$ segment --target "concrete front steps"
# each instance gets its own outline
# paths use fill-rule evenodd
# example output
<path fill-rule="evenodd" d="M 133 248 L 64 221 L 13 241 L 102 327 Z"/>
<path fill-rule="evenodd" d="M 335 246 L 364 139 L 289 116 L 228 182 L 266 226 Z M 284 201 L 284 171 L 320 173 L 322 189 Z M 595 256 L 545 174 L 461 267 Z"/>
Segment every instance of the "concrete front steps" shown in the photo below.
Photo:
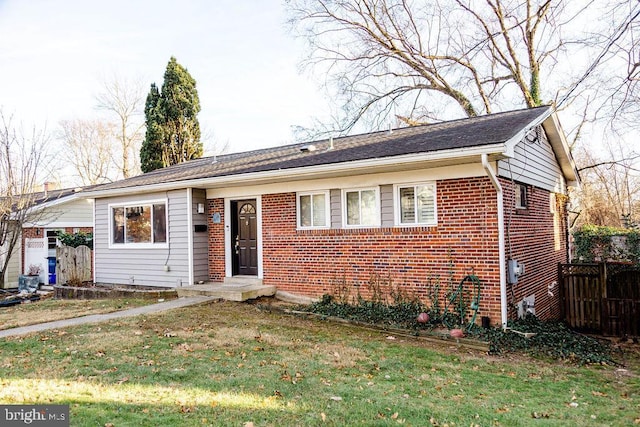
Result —
<path fill-rule="evenodd" d="M 207 283 L 175 288 L 179 297 L 196 296 L 210 296 L 232 301 L 245 301 L 265 296 L 274 296 L 276 293 L 276 286 L 267 286 L 262 284 L 262 280 L 252 276 L 236 276 L 225 278 L 224 283 Z"/>

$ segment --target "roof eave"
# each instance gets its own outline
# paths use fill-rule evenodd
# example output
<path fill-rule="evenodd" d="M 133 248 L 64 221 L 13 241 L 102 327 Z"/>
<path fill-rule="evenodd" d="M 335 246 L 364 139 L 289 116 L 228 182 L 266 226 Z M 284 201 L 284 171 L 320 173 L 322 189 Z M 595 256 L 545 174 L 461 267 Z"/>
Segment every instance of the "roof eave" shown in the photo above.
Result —
<path fill-rule="evenodd" d="M 542 125 L 549 139 L 551 145 L 568 185 L 576 187 L 580 187 L 580 177 L 570 149 L 560 123 L 556 112 L 552 112 L 544 121 Z"/>
<path fill-rule="evenodd" d="M 505 153 L 510 157 L 514 157 L 515 153 L 515 149 L 516 145 L 522 141 L 530 130 L 539 125 L 543 123 L 552 113 L 552 108 L 548 106 L 548 108 L 539 114 L 536 118 L 526 125 L 521 128 L 517 133 L 504 143 L 506 147 Z"/>
<path fill-rule="evenodd" d="M 370 159 L 276 170 L 194 179 L 190 179 L 132 187 L 90 191 L 84 193 L 85 198 L 102 198 L 128 195 L 132 193 L 145 193 L 167 191 L 188 188 L 200 188 L 243 185 L 249 183 L 253 185 L 291 180 L 298 180 L 352 175 L 358 173 L 364 173 L 383 172 L 390 169 L 411 168 L 421 164 L 429 164 L 436 167 L 438 163 L 451 162 L 462 164 L 476 162 L 481 154 L 486 154 L 495 160 L 508 157 L 504 142 L 476 147 L 445 150 L 431 152 Z"/>

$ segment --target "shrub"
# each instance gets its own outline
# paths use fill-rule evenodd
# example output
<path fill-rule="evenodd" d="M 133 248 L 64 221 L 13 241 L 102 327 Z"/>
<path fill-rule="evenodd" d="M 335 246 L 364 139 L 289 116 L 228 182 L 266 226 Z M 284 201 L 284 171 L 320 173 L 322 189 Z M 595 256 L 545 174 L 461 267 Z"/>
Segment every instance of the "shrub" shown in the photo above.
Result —
<path fill-rule="evenodd" d="M 535 335 L 529 338 L 512 331 L 504 331 L 500 328 L 492 328 L 488 329 L 474 328 L 471 335 L 490 342 L 490 352 L 494 354 L 502 354 L 512 352 L 524 352 L 536 356 L 543 356 L 567 361 L 580 364 L 615 364 L 612 355 L 613 350 L 610 343 L 577 333 L 569 329 L 564 323 L 556 321 L 541 321 L 533 315 L 529 314 L 523 318 L 508 323 L 509 328 L 522 333 L 534 333 Z"/>
<path fill-rule="evenodd" d="M 590 225 L 585 225 L 573 233 L 575 250 L 576 250 L 575 257 L 582 262 L 609 261 L 626 261 L 631 262 L 637 265 L 640 264 L 640 231 L 634 229 L 630 229 Z M 621 238 L 619 242 L 614 241 L 616 236 Z"/>
<path fill-rule="evenodd" d="M 87 233 L 81 232 L 76 233 L 62 233 L 58 234 L 58 238 L 63 245 L 72 247 L 76 248 L 76 247 L 84 245 L 88 247 L 93 250 L 93 233 L 89 232 Z"/>

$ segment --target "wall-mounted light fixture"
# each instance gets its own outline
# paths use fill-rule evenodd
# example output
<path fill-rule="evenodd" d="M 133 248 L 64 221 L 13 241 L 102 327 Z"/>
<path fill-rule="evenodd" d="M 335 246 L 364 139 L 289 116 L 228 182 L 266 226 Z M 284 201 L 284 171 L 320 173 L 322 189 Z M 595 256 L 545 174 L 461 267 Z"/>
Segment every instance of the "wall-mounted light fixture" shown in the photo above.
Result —
<path fill-rule="evenodd" d="M 200 214 L 204 214 L 205 212 L 205 208 L 204 203 L 198 203 L 197 206 L 197 213 Z"/>

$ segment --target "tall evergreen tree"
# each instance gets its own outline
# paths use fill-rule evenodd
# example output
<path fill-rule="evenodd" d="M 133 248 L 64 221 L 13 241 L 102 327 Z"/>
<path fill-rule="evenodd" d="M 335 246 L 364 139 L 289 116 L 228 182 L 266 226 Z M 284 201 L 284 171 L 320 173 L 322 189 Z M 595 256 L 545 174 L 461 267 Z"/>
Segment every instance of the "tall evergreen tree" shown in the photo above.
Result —
<path fill-rule="evenodd" d="M 152 83 L 149 93 L 146 99 L 144 114 L 145 114 L 146 131 L 144 140 L 141 147 L 140 154 L 141 170 L 145 173 L 165 166 L 162 160 L 162 128 L 160 119 L 157 108 L 160 96 L 156 83 Z"/>
<path fill-rule="evenodd" d="M 175 58 L 171 57 L 164 74 L 164 81 L 160 92 L 153 83 L 147 99 L 145 110 L 145 117 L 147 128 L 145 140 L 141 149 L 141 165 L 144 173 L 156 169 L 198 158 L 203 155 L 203 147 L 200 138 L 201 134 L 197 115 L 200 110 L 199 98 L 197 93 L 195 80 L 184 67 L 177 63 Z"/>

